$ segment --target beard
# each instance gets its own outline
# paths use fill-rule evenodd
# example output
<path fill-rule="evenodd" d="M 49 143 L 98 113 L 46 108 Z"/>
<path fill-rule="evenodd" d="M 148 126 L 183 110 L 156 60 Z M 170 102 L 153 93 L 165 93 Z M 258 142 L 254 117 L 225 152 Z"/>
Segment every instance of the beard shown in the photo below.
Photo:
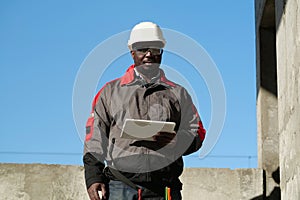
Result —
<path fill-rule="evenodd" d="M 160 63 L 144 63 L 138 66 L 136 66 L 137 71 L 145 76 L 149 77 L 150 78 L 151 78 L 157 75 L 159 71 Z"/>

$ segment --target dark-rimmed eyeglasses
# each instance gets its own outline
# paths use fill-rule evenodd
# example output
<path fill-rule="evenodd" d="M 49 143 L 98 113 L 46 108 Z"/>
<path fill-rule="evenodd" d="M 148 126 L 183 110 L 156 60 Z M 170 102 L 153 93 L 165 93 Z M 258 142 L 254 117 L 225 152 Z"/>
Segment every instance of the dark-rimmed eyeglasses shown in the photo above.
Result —
<path fill-rule="evenodd" d="M 149 52 L 151 52 L 151 54 L 155 56 L 160 55 L 161 55 L 161 54 L 163 50 L 158 48 L 143 48 L 139 49 L 136 49 L 135 51 L 140 54 L 145 55 Z"/>

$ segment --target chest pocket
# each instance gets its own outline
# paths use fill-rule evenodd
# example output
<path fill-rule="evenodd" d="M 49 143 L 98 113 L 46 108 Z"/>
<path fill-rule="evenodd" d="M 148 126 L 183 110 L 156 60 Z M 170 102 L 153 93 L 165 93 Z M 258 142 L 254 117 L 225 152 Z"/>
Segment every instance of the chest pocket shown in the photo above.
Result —
<path fill-rule="evenodd" d="M 119 92 L 116 98 L 112 98 L 111 107 L 113 117 L 119 127 L 122 127 L 123 123 L 126 118 L 139 119 L 153 120 L 160 121 L 174 121 L 177 125 L 180 121 L 180 107 L 179 102 L 177 96 L 173 93 L 171 89 L 160 85 L 154 85 L 148 88 L 137 86 L 139 87 L 132 86 L 127 90 L 123 92 Z"/>
<path fill-rule="evenodd" d="M 149 101 L 148 111 L 148 115 L 149 119 L 153 120 L 162 121 L 171 121 L 176 122 L 176 125 L 180 120 L 180 106 L 178 100 L 174 94 L 169 90 L 160 90 L 155 92 L 154 92 L 150 95 L 146 97 L 146 100 Z"/>

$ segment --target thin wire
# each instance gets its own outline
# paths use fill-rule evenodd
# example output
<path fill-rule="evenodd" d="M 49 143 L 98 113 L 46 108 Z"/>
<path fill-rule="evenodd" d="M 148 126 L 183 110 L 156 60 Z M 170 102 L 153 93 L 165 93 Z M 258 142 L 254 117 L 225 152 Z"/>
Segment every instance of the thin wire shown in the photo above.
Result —
<path fill-rule="evenodd" d="M 59 156 L 81 156 L 84 154 L 80 153 L 62 152 L 25 152 L 9 151 L 3 152 L 5 151 L 1 152 L 0 153 L 1 154 L 20 155 L 38 155 Z M 207 155 L 206 157 L 202 158 L 196 155 L 190 155 L 190 157 L 199 158 L 197 159 L 214 158 L 220 158 L 218 159 L 227 158 L 233 158 L 244 159 L 248 159 L 248 168 L 252 167 L 251 166 L 251 159 L 257 158 L 257 156 L 251 155 L 213 155 Z"/>
<path fill-rule="evenodd" d="M 192 157 L 196 157 L 200 159 L 205 159 L 206 157 L 217 158 L 245 158 L 249 159 L 256 158 L 258 157 L 254 155 L 208 155 L 203 158 L 198 157 L 200 156 L 194 155 L 189 156 Z"/>
<path fill-rule="evenodd" d="M 0 152 L 0 154 L 21 154 L 26 155 L 24 154 L 33 155 L 67 155 L 83 155 L 83 153 L 79 153 L 65 152 L 26 152 L 8 151 L 2 151 L 4 152 Z M 198 157 L 200 156 L 195 155 L 191 155 L 188 157 L 196 157 L 200 159 L 203 159 L 207 157 L 214 158 L 245 158 L 250 159 L 257 158 L 257 156 L 253 155 L 208 155 L 203 158 Z"/>
<path fill-rule="evenodd" d="M 65 156 L 72 155 L 81 155 L 84 153 L 75 153 L 59 152 L 0 152 L 0 154 L 21 154 L 26 155 L 24 154 L 31 155 L 67 155 Z"/>

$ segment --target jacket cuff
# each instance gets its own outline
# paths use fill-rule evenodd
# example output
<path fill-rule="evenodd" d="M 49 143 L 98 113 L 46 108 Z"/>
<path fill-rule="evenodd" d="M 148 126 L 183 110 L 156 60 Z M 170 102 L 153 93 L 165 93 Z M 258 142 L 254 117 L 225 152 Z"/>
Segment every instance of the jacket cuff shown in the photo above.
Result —
<path fill-rule="evenodd" d="M 84 170 L 86 185 L 88 189 L 93 183 L 102 183 L 106 184 L 110 181 L 109 180 L 103 173 L 103 170 L 105 166 L 102 162 L 98 160 L 90 153 L 86 153 L 83 158 L 84 166 Z"/>
<path fill-rule="evenodd" d="M 87 190 L 92 184 L 96 183 L 99 183 L 108 184 L 109 180 L 106 176 L 102 175 L 99 175 L 99 176 L 87 179 L 86 180 L 86 184 Z"/>

